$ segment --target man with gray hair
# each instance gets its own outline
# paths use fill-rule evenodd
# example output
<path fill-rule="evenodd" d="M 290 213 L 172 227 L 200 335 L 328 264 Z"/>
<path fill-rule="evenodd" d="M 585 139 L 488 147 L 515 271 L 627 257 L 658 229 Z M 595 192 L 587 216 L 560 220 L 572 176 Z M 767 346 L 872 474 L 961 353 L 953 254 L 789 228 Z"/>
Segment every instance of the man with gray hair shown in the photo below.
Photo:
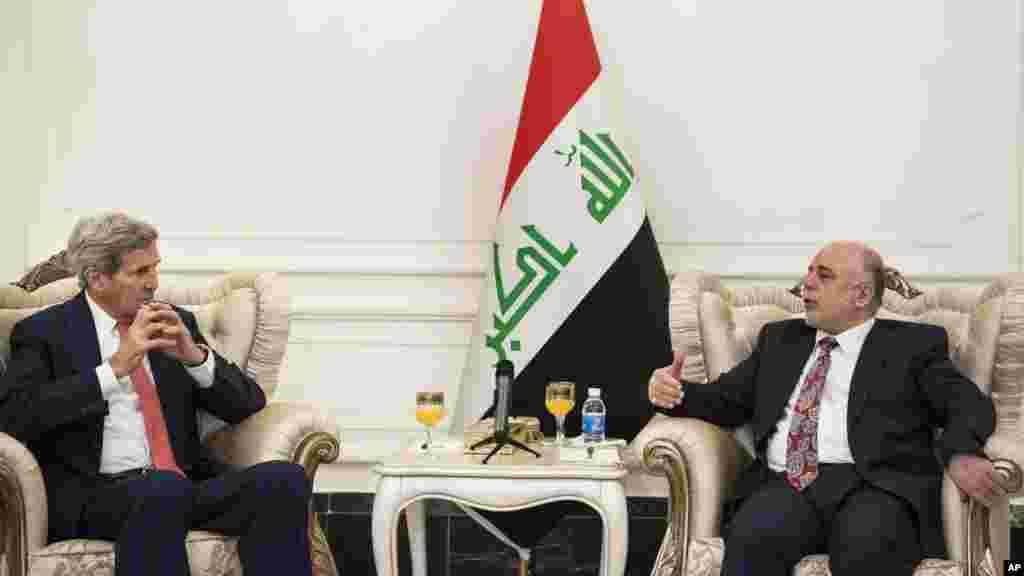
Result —
<path fill-rule="evenodd" d="M 116 575 L 181 575 L 189 573 L 184 537 L 189 529 L 203 529 L 239 537 L 239 553 L 246 575 L 312 574 L 306 512 L 311 491 L 301 466 L 287 462 L 265 462 L 246 469 L 232 469 L 215 459 L 199 441 L 197 410 L 202 409 L 230 423 L 238 423 L 266 406 L 265 394 L 253 380 L 207 345 L 191 312 L 153 299 L 159 284 L 158 232 L 153 226 L 117 212 L 79 220 L 68 240 L 67 255 L 83 289 L 76 297 L 19 321 L 12 331 L 9 371 L 0 381 L 0 429 L 26 444 L 40 463 L 47 488 L 50 539 L 95 538 L 116 541 Z"/>

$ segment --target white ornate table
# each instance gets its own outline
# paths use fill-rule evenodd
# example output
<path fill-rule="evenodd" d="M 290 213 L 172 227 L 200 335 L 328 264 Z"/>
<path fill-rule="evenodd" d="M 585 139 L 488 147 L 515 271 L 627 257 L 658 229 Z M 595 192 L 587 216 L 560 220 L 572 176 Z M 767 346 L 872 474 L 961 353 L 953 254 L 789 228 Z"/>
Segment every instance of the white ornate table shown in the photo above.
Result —
<path fill-rule="evenodd" d="M 406 509 L 414 576 L 426 575 L 426 517 L 424 499 L 437 498 L 483 509 L 505 511 L 522 509 L 559 500 L 576 500 L 590 505 L 600 514 L 604 526 L 600 575 L 619 576 L 624 573 L 628 542 L 628 520 L 626 500 L 622 480 L 629 471 L 620 463 L 564 461 L 559 459 L 558 450 L 544 447 L 541 459 L 521 451 L 492 458 L 487 465 L 481 464 L 483 455 L 464 455 L 461 451 L 438 453 L 435 459 L 413 452 L 402 452 L 376 465 L 373 471 L 380 475 L 372 511 L 372 536 L 377 573 L 381 576 L 398 575 L 396 535 L 400 510 Z"/>

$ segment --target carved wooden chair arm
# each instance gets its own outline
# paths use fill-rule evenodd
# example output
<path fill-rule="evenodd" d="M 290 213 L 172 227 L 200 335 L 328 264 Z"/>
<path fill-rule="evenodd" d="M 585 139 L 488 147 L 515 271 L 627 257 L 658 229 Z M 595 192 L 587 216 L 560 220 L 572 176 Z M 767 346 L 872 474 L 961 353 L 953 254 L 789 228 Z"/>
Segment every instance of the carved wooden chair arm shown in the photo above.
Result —
<path fill-rule="evenodd" d="M 27 448 L 16 439 L 0 432 L 0 516 L 4 558 L 7 564 L 5 572 L 10 576 L 21 576 L 27 573 L 27 557 L 29 552 L 42 548 L 46 543 L 48 526 L 46 492 L 42 473 L 35 458 Z"/>
<path fill-rule="evenodd" d="M 300 403 L 272 402 L 259 412 L 237 425 L 214 432 L 205 443 L 226 462 L 235 466 L 245 467 L 269 460 L 288 460 L 304 466 L 311 481 L 320 463 L 336 461 L 340 453 L 340 444 L 336 426 L 329 418 L 310 404 Z"/>
<path fill-rule="evenodd" d="M 680 574 L 687 561 L 690 539 L 719 536 L 722 503 L 730 494 L 738 474 L 750 460 L 750 456 L 728 431 L 699 420 L 687 418 L 655 417 L 632 442 L 626 462 L 641 468 L 644 472 L 666 476 L 670 487 L 668 528 L 656 561 L 654 574 Z"/>
<path fill-rule="evenodd" d="M 943 488 L 943 519 L 951 555 L 960 559 L 966 567 L 967 576 L 986 574 L 998 574 L 1002 567 L 992 566 L 993 561 L 991 552 L 993 548 L 992 518 L 993 514 L 1005 513 L 1007 510 L 990 510 L 981 503 L 970 498 L 946 475 Z M 1012 429 L 997 429 L 996 433 L 991 436 L 985 446 L 986 455 L 992 462 L 1010 496 L 1021 494 L 1024 463 L 1024 447 Z M 1005 508 L 1005 502 L 996 505 Z"/>
<path fill-rule="evenodd" d="M 286 460 L 302 465 L 311 484 L 320 464 L 334 462 L 340 456 L 340 442 L 337 428 L 329 417 L 308 403 L 271 402 L 261 411 L 235 426 L 221 429 L 211 435 L 205 442 L 223 461 L 236 466 L 244 467 L 270 460 Z M 338 570 L 325 537 L 319 525 L 317 514 L 311 510 L 309 527 L 314 571 L 315 576 L 338 576 Z"/>

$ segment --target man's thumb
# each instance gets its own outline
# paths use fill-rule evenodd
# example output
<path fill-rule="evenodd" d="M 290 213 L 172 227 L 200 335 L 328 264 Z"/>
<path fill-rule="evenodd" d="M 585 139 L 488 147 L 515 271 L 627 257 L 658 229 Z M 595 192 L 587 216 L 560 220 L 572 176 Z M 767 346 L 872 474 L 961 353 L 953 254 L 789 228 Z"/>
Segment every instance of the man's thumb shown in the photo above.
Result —
<path fill-rule="evenodd" d="M 674 352 L 674 357 L 670 372 L 672 377 L 678 380 L 681 378 L 681 373 L 683 365 L 685 358 L 685 354 L 680 351 Z"/>

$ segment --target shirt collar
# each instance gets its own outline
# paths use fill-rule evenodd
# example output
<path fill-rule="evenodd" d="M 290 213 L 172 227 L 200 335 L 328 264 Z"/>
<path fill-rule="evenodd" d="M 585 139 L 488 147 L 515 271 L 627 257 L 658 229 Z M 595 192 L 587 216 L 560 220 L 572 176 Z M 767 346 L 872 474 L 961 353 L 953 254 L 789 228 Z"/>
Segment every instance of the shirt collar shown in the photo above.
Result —
<path fill-rule="evenodd" d="M 91 311 L 98 333 L 103 334 L 117 333 L 115 329 L 117 324 L 116 320 L 96 303 L 85 290 L 85 297 Z"/>
<path fill-rule="evenodd" d="M 832 336 L 837 341 L 839 350 L 845 353 L 851 354 L 856 358 L 867 336 L 875 322 L 875 318 L 871 317 L 863 323 L 848 329 L 841 333 L 836 335 L 830 335 L 820 330 L 817 331 L 815 342 L 816 346 L 824 337 Z"/>

